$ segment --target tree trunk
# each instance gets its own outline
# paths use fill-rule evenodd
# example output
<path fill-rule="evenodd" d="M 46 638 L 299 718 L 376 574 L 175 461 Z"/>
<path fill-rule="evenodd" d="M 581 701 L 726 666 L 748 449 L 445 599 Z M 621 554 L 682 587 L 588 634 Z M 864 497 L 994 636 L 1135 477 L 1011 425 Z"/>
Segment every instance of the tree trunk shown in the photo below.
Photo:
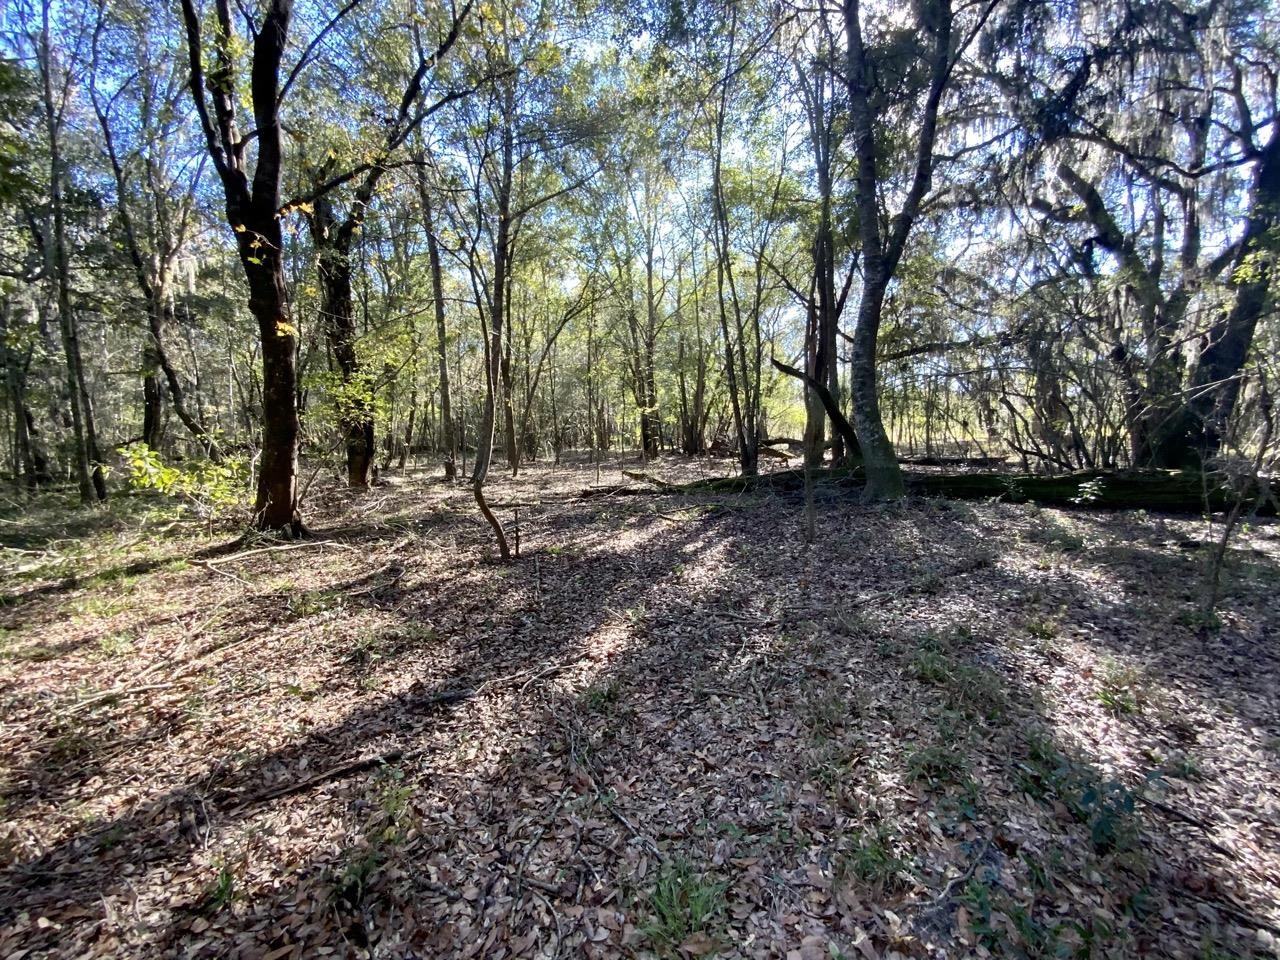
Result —
<path fill-rule="evenodd" d="M 327 203 L 320 200 L 310 221 L 313 225 L 312 233 L 318 250 L 318 268 L 321 297 L 321 316 L 342 381 L 343 393 L 338 399 L 340 429 L 342 430 L 349 488 L 367 489 L 371 480 L 376 450 L 373 415 L 373 402 L 368 384 L 364 381 L 356 347 L 356 330 L 352 290 L 351 233 L 347 224 L 336 224 Z"/>
<path fill-rule="evenodd" d="M 177 372 L 170 360 L 165 345 L 166 332 L 173 329 L 175 321 L 172 298 L 169 292 L 167 276 L 152 281 L 150 286 L 153 302 L 148 315 L 150 338 L 149 349 L 156 365 L 164 377 L 174 412 L 194 438 L 204 449 L 207 456 L 216 463 L 224 458 L 220 447 L 199 416 L 193 415 L 186 405 L 186 395 Z M 196 394 L 198 400 L 199 394 L 197 381 Z"/>
<path fill-rule="evenodd" d="M 453 421 L 447 350 L 447 332 L 442 270 L 439 246 L 434 226 L 430 194 L 426 184 L 424 166 L 419 162 L 417 179 L 420 199 L 422 205 L 432 282 L 433 304 L 435 318 L 441 421 L 445 480 L 451 482 L 456 479 L 457 442 Z"/>
<path fill-rule="evenodd" d="M 916 141 L 910 182 L 898 214 L 892 218 L 887 236 L 880 231 L 881 205 L 875 125 L 878 119 L 872 108 L 872 71 L 862 32 L 859 0 L 844 0 L 842 9 L 847 43 L 845 76 L 851 132 L 857 164 L 855 191 L 863 264 L 862 294 L 854 336 L 851 379 L 854 419 L 867 478 L 865 497 L 870 500 L 900 499 L 905 493 L 904 481 L 880 413 L 877 377 L 877 344 L 886 290 L 902 257 L 908 236 L 932 181 L 933 153 L 939 108 L 951 71 L 951 42 L 952 12 L 949 0 L 937 0 L 918 12 L 922 31 L 932 35 L 933 49 L 928 67 L 929 82 Z"/>
<path fill-rule="evenodd" d="M 300 425 L 296 403 L 296 334 L 288 318 L 286 287 L 282 259 L 276 254 L 248 246 L 248 241 L 241 240 L 241 253 L 250 289 L 249 308 L 258 324 L 262 348 L 262 369 L 263 431 L 262 452 L 254 512 L 260 529 L 286 530 L 296 537 L 304 531 L 299 509 L 297 481 Z M 278 251 L 281 239 L 278 219 L 271 217 L 268 222 L 260 224 L 259 228 Z M 261 264 L 254 264 L 250 258 L 261 260 Z"/>
<path fill-rule="evenodd" d="M 502 356 L 499 366 L 501 391 L 500 396 L 503 419 L 504 441 L 509 466 L 513 477 L 517 476 L 521 462 L 521 449 L 516 430 L 514 414 L 514 391 L 511 373 L 511 340 L 509 330 L 505 339 L 505 352 Z M 505 322 L 501 325 L 507 327 Z"/>
<path fill-rule="evenodd" d="M 26 359 L 20 360 L 10 341 L 8 322 L 10 303 L 7 301 L 0 303 L 0 360 L 3 364 L 14 417 L 14 485 L 32 490 L 52 482 L 46 458 L 40 446 L 39 433 L 32 413 L 26 401 L 26 385 L 30 354 L 28 350 Z"/>
<path fill-rule="evenodd" d="M 142 351 L 143 377 L 143 415 L 142 438 L 145 445 L 153 450 L 159 450 L 162 444 L 163 420 L 163 394 L 158 373 L 159 364 L 153 345 L 149 338 Z"/>
<path fill-rule="evenodd" d="M 1280 243 L 1276 230 L 1280 229 L 1280 129 L 1276 129 L 1260 155 L 1252 209 L 1246 224 L 1245 234 L 1231 272 L 1235 295 L 1230 310 L 1210 328 L 1193 376 L 1187 406 L 1181 420 L 1181 428 L 1172 441 L 1175 457 L 1188 464 L 1218 455 L 1240 393 L 1242 371 L 1251 348 L 1258 321 L 1273 300 L 1271 279 L 1278 269 L 1275 262 Z"/>
<path fill-rule="evenodd" d="M 62 342 L 67 369 L 68 393 L 73 429 L 73 459 L 81 503 L 106 500 L 107 494 L 100 451 L 98 447 L 92 402 L 87 386 L 80 345 L 78 321 L 71 304 L 70 267 L 66 237 L 63 186 L 64 174 L 61 150 L 61 131 L 64 106 L 55 102 L 51 41 L 50 2 L 42 3 L 42 28 L 40 42 L 40 64 L 42 79 L 44 116 L 50 154 L 50 204 L 53 222 L 53 238 L 46 251 L 46 262 L 54 283 Z"/>
<path fill-rule="evenodd" d="M 505 300 L 510 242 L 510 210 L 512 190 L 514 153 L 514 132 L 511 127 L 512 93 L 508 90 L 502 135 L 501 176 L 497 193 L 498 209 L 498 222 L 494 246 L 494 272 L 490 307 L 489 342 L 486 354 L 486 395 L 481 426 L 478 434 L 472 482 L 473 494 L 479 510 L 494 532 L 501 560 L 505 562 L 512 558 L 503 527 L 485 500 L 483 489 L 491 460 L 502 375 L 504 316 L 506 311 Z"/>
<path fill-rule="evenodd" d="M 299 432 L 296 359 L 297 331 L 290 321 L 283 257 L 280 190 L 283 152 L 280 119 L 280 69 L 292 15 L 292 0 L 269 0 L 262 23 L 252 39 L 250 85 L 257 159 L 251 183 L 244 167 L 244 142 L 236 126 L 234 24 L 229 0 L 217 0 L 214 8 L 220 40 L 209 53 L 214 69 L 206 78 L 200 16 L 193 0 L 181 0 L 190 68 L 188 85 L 209 153 L 222 184 L 227 220 L 237 239 L 238 252 L 249 290 L 249 309 L 258 324 L 263 376 L 263 442 L 254 512 L 259 529 L 286 530 L 296 537 L 305 531 L 300 514 L 297 483 Z"/>

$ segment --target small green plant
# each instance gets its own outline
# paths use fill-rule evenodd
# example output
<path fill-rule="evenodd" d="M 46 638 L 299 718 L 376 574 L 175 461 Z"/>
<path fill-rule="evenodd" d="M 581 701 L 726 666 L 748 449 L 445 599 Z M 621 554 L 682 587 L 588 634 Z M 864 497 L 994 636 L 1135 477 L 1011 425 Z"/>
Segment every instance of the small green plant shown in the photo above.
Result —
<path fill-rule="evenodd" d="M 285 692 L 304 701 L 309 701 L 320 695 L 320 689 L 315 686 L 308 686 L 298 683 L 286 683 L 283 687 Z"/>
<path fill-rule="evenodd" d="M 1105 484 L 1105 480 L 1099 476 L 1080 483 L 1076 496 L 1070 498 L 1072 503 L 1079 505 L 1086 505 L 1101 497 Z"/>
<path fill-rule="evenodd" d="M 1148 702 L 1147 686 L 1141 672 L 1132 667 L 1122 665 L 1113 660 L 1107 659 L 1102 665 L 1097 677 L 1096 698 L 1108 711 L 1118 716 L 1139 714 Z"/>
<path fill-rule="evenodd" d="M 1163 775 L 1187 781 L 1201 781 L 1205 779 L 1205 774 L 1199 762 L 1196 758 L 1186 754 L 1166 760 L 1162 766 L 1160 771 Z"/>
<path fill-rule="evenodd" d="M 247 491 L 248 463 L 244 457 L 229 458 L 219 462 L 195 461 L 181 468 L 163 462 L 156 451 L 139 441 L 120 448 L 118 452 L 125 459 L 130 485 L 136 489 L 148 489 L 184 500 L 202 517 L 211 523 L 219 512 L 241 505 Z"/>
<path fill-rule="evenodd" d="M 817 738 L 831 738 L 850 716 L 850 707 L 843 690 L 835 683 L 811 692 L 802 703 L 801 710 L 802 719 Z"/>
<path fill-rule="evenodd" d="M 364 900 L 377 872 L 405 841 L 417 818 L 412 803 L 414 787 L 405 782 L 403 769 L 388 765 L 379 769 L 370 781 L 364 798 L 356 802 L 356 808 L 367 811 L 362 827 L 360 840 L 342 850 L 340 868 L 334 875 L 334 898 L 353 908 L 359 907 Z"/>
<path fill-rule="evenodd" d="M 374 847 L 357 847 L 346 848 L 342 854 L 342 869 L 338 875 L 334 890 L 334 898 L 352 908 L 360 906 L 383 860 L 380 850 Z"/>
<path fill-rule="evenodd" d="M 26 662 L 31 663 L 43 662 L 57 658 L 58 652 L 51 648 L 40 645 L 34 645 L 21 647 L 15 646 L 10 638 L 3 638 L 3 645 L 0 645 L 0 660 L 18 663 Z"/>
<path fill-rule="evenodd" d="M 1059 618 L 1042 615 L 1033 615 L 1026 620 L 1026 630 L 1032 639 L 1043 642 L 1052 641 L 1058 637 L 1060 629 Z"/>
<path fill-rule="evenodd" d="M 713 935 L 715 925 L 725 908 L 726 883 L 712 880 L 694 868 L 687 860 L 677 858 L 663 864 L 648 902 L 651 918 L 641 929 L 660 952 L 671 954 L 690 937 L 697 933 Z"/>
<path fill-rule="evenodd" d="M 948 744 L 936 744 L 913 751 L 906 759 L 906 773 L 911 780 L 934 786 L 950 783 L 961 783 L 967 774 L 968 766 L 966 758 L 954 747 Z"/>
<path fill-rule="evenodd" d="M 925 638 L 925 646 L 916 653 L 910 664 L 911 671 L 916 680 L 938 687 L 942 691 L 948 708 L 990 720 L 997 719 L 1006 709 L 1007 701 L 1001 680 L 993 671 L 973 663 L 940 652 L 936 638 Z"/>
<path fill-rule="evenodd" d="M 1218 633 L 1222 627 L 1222 621 L 1215 610 L 1207 610 L 1201 606 L 1181 610 L 1176 617 L 1176 621 L 1179 625 L 1187 627 L 1201 633 Z"/>
<path fill-rule="evenodd" d="M 1137 835 L 1137 825 L 1135 817 L 1135 796 L 1122 784 L 1115 781 L 1104 781 L 1088 785 L 1081 796 L 1080 804 L 1090 824 L 1091 839 L 1095 852 L 1105 854 L 1128 850 L 1134 845 Z"/>
<path fill-rule="evenodd" d="M 1027 738 L 1027 757 L 1019 766 L 1019 778 L 1024 791 L 1038 799 L 1055 796 L 1078 822 L 1089 825 L 1091 842 L 1095 851 L 1100 854 L 1122 853 L 1133 850 L 1138 833 L 1134 794 L 1126 787 L 1116 780 L 1104 780 L 1092 765 L 1073 760 L 1057 748 L 1047 736 L 1034 731 Z"/>
<path fill-rule="evenodd" d="M 950 660 L 945 655 L 934 650 L 925 649 L 918 652 L 912 660 L 911 667 L 914 677 L 922 682 L 938 685 L 944 685 L 949 678 Z"/>
<path fill-rule="evenodd" d="M 320 614 L 341 605 L 342 597 L 331 590 L 290 590 L 286 605 L 289 612 L 295 619 L 303 619 Z"/>
<path fill-rule="evenodd" d="M 135 650 L 133 640 L 128 634 L 120 633 L 110 633 L 99 638 L 96 645 L 99 655 L 105 658 L 116 658 L 128 655 Z"/>
<path fill-rule="evenodd" d="M 912 584 L 913 591 L 926 596 L 936 596 L 943 592 L 945 585 L 943 577 L 936 571 L 931 570 L 916 578 Z"/>
<path fill-rule="evenodd" d="M 836 875 L 838 879 L 852 878 L 886 892 L 902 888 L 906 882 L 906 863 L 893 852 L 891 844 L 893 833 L 881 824 L 873 828 L 868 828 L 853 836 L 851 844 L 841 850 L 836 863 Z"/>
<path fill-rule="evenodd" d="M 112 849 L 128 836 L 129 830 L 122 824 L 117 823 L 110 826 L 98 834 L 94 841 L 97 850 L 106 851 Z"/>
<path fill-rule="evenodd" d="M 66 725 L 49 744 L 47 754 L 48 760 L 55 765 L 74 763 L 85 759 L 93 753 L 97 745 L 96 741 L 89 733 L 74 726 Z"/>
<path fill-rule="evenodd" d="M 623 611 L 623 615 L 628 625 L 634 628 L 642 626 L 648 615 L 645 605 L 641 604 L 635 607 L 627 608 Z"/>
<path fill-rule="evenodd" d="M 589 710 L 596 713 L 605 713 L 610 711 L 618 701 L 621 690 L 621 683 L 616 677 L 605 680 L 595 682 L 583 690 L 581 696 L 581 703 Z"/>
<path fill-rule="evenodd" d="M 384 767 L 376 774 L 371 788 L 374 811 L 366 828 L 366 835 L 373 836 L 383 843 L 400 842 L 415 818 L 411 802 L 414 792 L 412 785 L 404 783 L 404 773 L 399 767 Z"/>
<path fill-rule="evenodd" d="M 232 904 L 238 895 L 234 873 L 230 865 L 224 863 L 220 868 L 213 881 L 207 889 L 202 901 L 204 912 L 211 914 L 222 911 Z"/>

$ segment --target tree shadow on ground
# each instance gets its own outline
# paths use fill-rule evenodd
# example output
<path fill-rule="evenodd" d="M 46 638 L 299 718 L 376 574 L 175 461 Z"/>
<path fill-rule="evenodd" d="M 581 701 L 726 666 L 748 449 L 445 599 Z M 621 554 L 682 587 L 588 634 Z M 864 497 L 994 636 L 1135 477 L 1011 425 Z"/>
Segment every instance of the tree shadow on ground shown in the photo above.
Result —
<path fill-rule="evenodd" d="M 505 568 L 486 568 L 482 574 L 500 574 L 508 578 L 507 603 L 493 604 L 479 577 L 471 578 L 474 598 L 459 584 L 448 595 L 450 607 L 471 613 L 455 632 L 431 635 L 433 659 L 449 665 L 411 683 L 405 690 L 344 713 L 339 720 L 285 746 L 243 758 L 234 751 L 201 764 L 205 769 L 136 804 L 128 813 L 74 833 L 35 859 L 11 864 L 0 876 L 0 922 L 11 923 L 21 911 L 37 911 L 54 903 L 61 909 L 85 908 L 129 882 L 117 872 L 122 860 L 136 871 L 164 869 L 182 862 L 202 838 L 210 820 L 222 829 L 255 811 L 250 795 L 369 752 L 382 753 L 398 744 L 439 741 L 439 747 L 411 746 L 419 763 L 428 763 L 434 749 L 450 752 L 450 712 L 468 709 L 474 698 L 453 695 L 494 684 L 503 693 L 509 683 L 519 690 L 528 676 L 571 659 L 587 657 L 578 644 L 603 624 L 623 590 L 636 603 L 675 566 L 683 548 L 697 538 L 716 535 L 699 527 L 679 534 L 647 538 L 644 552 L 633 555 L 605 546 L 577 557 L 546 557 Z M 58 800 L 87 775 L 98 775 L 89 756 L 65 782 L 49 772 L 49 751 L 38 754 L 27 776 L 38 787 L 31 799 Z M 576 601 L 572 616 L 546 617 L 536 598 L 538 577 L 552 579 L 559 565 L 567 566 Z M 374 583 L 364 574 L 325 588 L 337 595 L 357 594 Z M 420 621 L 431 602 L 401 605 L 395 616 L 407 626 Z M 10 813 L 20 812 L 23 796 L 10 797 Z M 538 668 L 511 675 L 515 664 L 535 664 Z M 380 663 L 382 671 L 396 667 L 395 657 Z M 46 946 L 61 936 L 51 931 Z"/>
<path fill-rule="evenodd" d="M 27 929 L 24 947 L 73 949 L 118 934 L 92 922 L 94 904 L 127 898 L 127 887 L 161 875 L 190 878 L 153 946 L 164 954 L 342 946 L 399 955 L 462 955 L 471 946 L 622 951 L 628 924 L 639 929 L 660 863 L 684 859 L 727 884 L 724 940 L 773 935 L 777 954 L 815 930 L 846 947 L 868 933 L 878 949 L 908 949 L 913 938 L 968 939 L 1009 955 L 1094 937 L 1133 951 L 1221 936 L 1202 911 L 1216 911 L 1217 923 L 1268 924 L 1252 897 L 1234 901 L 1239 864 L 1135 801 L 1133 784 L 1083 747 L 1040 689 L 1061 668 L 1053 637 L 1029 655 L 1017 617 L 1055 571 L 1027 571 L 975 509 L 822 507 L 823 546 L 799 545 L 799 502 L 772 497 L 705 512 L 720 499 L 655 498 L 655 511 L 607 502 L 591 513 L 602 529 L 584 529 L 581 505 L 555 505 L 536 518 L 530 555 L 505 569 L 462 562 L 422 573 L 364 572 L 317 586 L 354 608 L 376 610 L 401 642 L 359 667 L 319 642 L 327 682 L 338 689 L 337 718 L 277 748 L 222 752 L 126 811 L 0 873 L 0 920 L 83 911 L 60 931 Z M 328 824 L 336 838 L 295 864 L 272 857 L 280 830 L 301 816 Z M 207 843 L 238 865 L 252 894 L 219 904 Z M 391 764 L 312 782 L 315 772 L 398 750 Z M 1080 621 L 1106 612 L 1073 589 Z M 1209 699 L 1224 678 L 1202 678 L 1197 695 Z M 882 907 L 906 922 L 893 929 Z"/>

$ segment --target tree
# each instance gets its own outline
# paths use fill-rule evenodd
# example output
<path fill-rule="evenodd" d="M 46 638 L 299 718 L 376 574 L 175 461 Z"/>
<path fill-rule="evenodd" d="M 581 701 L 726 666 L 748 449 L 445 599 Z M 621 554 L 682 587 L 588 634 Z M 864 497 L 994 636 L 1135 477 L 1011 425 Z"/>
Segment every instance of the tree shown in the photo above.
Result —
<path fill-rule="evenodd" d="M 852 347 L 851 377 L 854 417 L 867 479 L 865 495 L 870 500 L 902 498 L 905 488 L 893 445 L 885 430 L 880 408 L 876 352 L 885 297 L 933 181 L 940 110 L 958 60 L 989 15 L 994 3 L 978 8 L 966 33 L 954 35 L 958 24 L 950 0 L 927 0 L 915 7 L 913 28 L 888 28 L 882 37 L 867 36 L 860 0 L 843 0 L 842 10 L 846 36 L 845 73 L 850 129 L 857 165 L 854 187 L 861 247 L 862 283 Z M 914 146 L 906 167 L 906 185 L 896 214 L 883 226 L 881 216 L 896 185 L 882 170 L 891 152 L 890 141 L 909 130 Z M 894 100 L 886 100 L 887 74 L 907 90 Z M 923 61 L 923 69 L 913 70 L 917 56 Z"/>
<path fill-rule="evenodd" d="M 62 141 L 73 79 L 73 67 L 56 61 L 53 45 L 53 0 L 42 0 L 40 11 L 40 31 L 34 44 L 41 87 L 41 102 L 48 155 L 48 197 L 51 225 L 49 235 L 44 238 L 45 273 L 55 288 L 55 301 L 66 365 L 69 404 L 73 427 L 73 460 L 81 503 L 107 499 L 102 451 L 99 446 L 93 399 L 89 391 L 81 347 L 79 319 L 73 307 L 65 193 L 67 173 L 64 161 Z M 75 34 L 78 44 L 86 40 L 82 23 Z"/>
<path fill-rule="evenodd" d="M 258 528 L 287 531 L 296 537 L 304 532 L 297 486 L 299 430 L 296 357 L 298 330 L 291 322 L 284 265 L 284 246 L 280 207 L 283 154 L 280 106 L 289 84 L 281 85 L 281 70 L 293 13 L 292 0 L 269 0 L 261 23 L 251 23 L 251 42 L 247 44 L 236 34 L 229 0 L 214 0 L 214 36 L 208 51 L 203 40 L 201 18 L 193 0 L 182 0 L 189 60 L 189 87 L 205 143 L 223 189 L 227 224 L 232 228 L 249 291 L 248 306 L 257 323 L 262 367 L 262 448 L 254 513 Z M 238 101 L 242 87 L 240 56 L 246 46 L 249 51 L 249 102 L 255 129 L 242 136 L 237 123 Z M 256 157 L 250 179 L 248 151 L 256 145 Z M 206 54 L 214 66 L 206 73 Z"/>
<path fill-rule="evenodd" d="M 221 459 L 221 448 L 207 427 L 189 410 L 184 386 L 166 344 L 176 324 L 174 288 L 176 269 L 196 223 L 195 194 L 205 164 L 184 153 L 179 127 L 185 118 L 179 113 L 184 74 L 178 62 L 164 63 L 146 9 L 120 6 L 111 14 L 103 3 L 98 9 L 89 79 L 89 93 L 115 189 L 115 207 L 126 252 L 145 306 L 146 334 L 142 356 L 144 379 L 144 413 L 142 438 L 153 450 L 161 447 L 162 405 L 165 390 L 179 419 L 211 459 Z"/>
<path fill-rule="evenodd" d="M 343 167 L 344 159 L 335 148 L 306 164 L 311 187 L 305 195 L 289 205 L 304 211 L 316 253 L 320 287 L 320 320 L 342 377 L 338 400 L 340 422 L 344 435 L 349 487 L 367 488 L 372 475 L 376 447 L 371 386 L 361 367 L 352 291 L 353 274 L 352 245 L 367 216 L 380 181 L 395 162 L 393 158 L 425 120 L 446 105 L 470 93 L 466 90 L 454 90 L 430 106 L 422 102 L 429 73 L 451 49 L 471 8 L 470 0 L 452 18 L 446 34 L 431 54 L 424 53 L 415 29 L 416 62 L 393 115 L 380 119 L 381 134 L 359 136 L 358 140 L 379 139 L 371 158 Z M 344 205 L 340 196 L 342 186 L 355 184 L 350 200 Z"/>

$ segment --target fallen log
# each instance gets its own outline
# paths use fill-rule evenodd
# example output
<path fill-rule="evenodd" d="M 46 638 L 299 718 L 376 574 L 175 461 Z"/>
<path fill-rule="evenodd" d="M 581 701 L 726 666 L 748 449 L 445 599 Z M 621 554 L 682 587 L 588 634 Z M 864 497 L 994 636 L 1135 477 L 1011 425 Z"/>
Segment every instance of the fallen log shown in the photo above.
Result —
<path fill-rule="evenodd" d="M 649 483 L 659 488 L 663 489 L 670 488 L 674 485 L 651 474 L 635 471 L 623 470 L 622 473 L 624 477 L 640 482 Z"/>
<path fill-rule="evenodd" d="M 1097 509 L 1143 509 L 1161 512 L 1201 514 L 1207 509 L 1218 511 L 1231 509 L 1240 494 L 1217 478 L 1194 471 L 1161 470 L 1116 472 L 1094 470 L 1054 476 L 1040 476 L 991 474 L 907 475 L 908 488 L 913 494 L 966 500 L 994 498 L 1017 503 L 1031 502 L 1049 506 Z M 1280 483 L 1273 480 L 1260 513 L 1274 516 L 1280 492 Z M 1247 501 L 1255 500 L 1257 489 L 1243 492 Z"/>
<path fill-rule="evenodd" d="M 1217 478 L 1194 471 L 1155 470 L 1147 471 L 1099 471 L 1095 470 L 1052 476 L 970 473 L 934 474 L 907 471 L 905 478 L 910 495 L 963 500 L 995 499 L 1016 503 L 1032 502 L 1048 506 L 1110 510 L 1143 509 L 1161 512 L 1201 514 L 1207 507 L 1215 512 L 1231 508 L 1239 494 Z M 792 493 L 803 490 L 803 470 L 783 470 L 755 476 L 708 479 L 673 488 L 669 492 L 698 493 L 734 493 L 757 492 Z M 861 468 L 827 469 L 815 472 L 816 485 L 858 493 L 864 484 Z M 1273 517 L 1280 498 L 1280 481 L 1271 479 L 1269 493 L 1258 513 Z M 1245 491 L 1246 502 L 1256 499 L 1258 490 Z"/>
<path fill-rule="evenodd" d="M 898 458 L 901 464 L 915 466 L 950 467 L 985 469 L 989 469 L 1003 466 L 1007 461 L 1006 457 L 992 456 L 910 456 Z"/>

